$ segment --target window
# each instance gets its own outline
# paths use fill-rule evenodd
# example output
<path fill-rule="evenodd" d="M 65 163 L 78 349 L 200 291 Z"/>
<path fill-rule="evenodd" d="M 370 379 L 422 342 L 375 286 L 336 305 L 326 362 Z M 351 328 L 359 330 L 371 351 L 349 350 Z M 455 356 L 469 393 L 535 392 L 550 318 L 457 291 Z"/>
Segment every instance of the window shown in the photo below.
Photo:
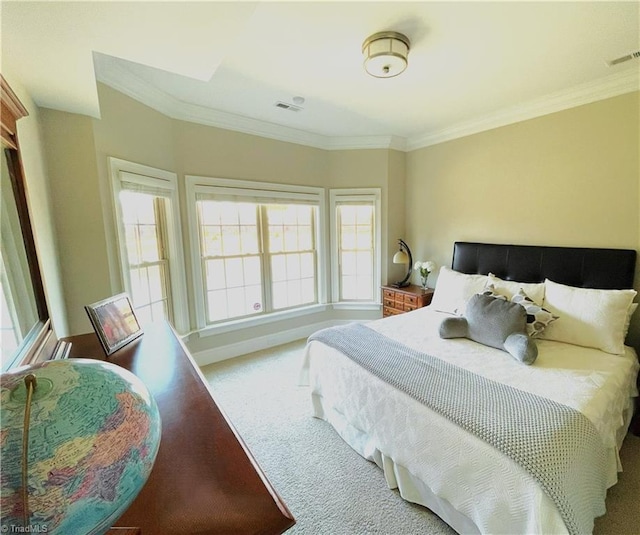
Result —
<path fill-rule="evenodd" d="M 163 215 L 166 209 L 164 198 L 141 192 L 122 190 L 119 196 L 122 213 L 122 223 L 124 227 L 128 265 L 128 272 L 132 302 L 140 323 L 144 324 L 165 319 L 173 321 L 172 302 L 169 281 L 169 273 L 168 258 L 166 253 L 167 231 Z"/>
<path fill-rule="evenodd" d="M 271 275 L 271 285 L 272 305 L 275 310 L 317 302 L 316 287 L 316 271 L 315 208 L 310 205 L 265 205 L 266 218 L 268 230 L 268 242 L 269 264 Z"/>
<path fill-rule="evenodd" d="M 334 302 L 375 302 L 379 301 L 380 267 L 380 221 L 379 213 L 380 207 L 380 193 L 378 189 L 356 189 L 352 190 L 331 190 L 332 228 L 332 254 L 333 292 Z"/>
<path fill-rule="evenodd" d="M 197 293 L 203 293 L 197 308 L 200 327 L 256 317 L 318 304 L 321 300 L 323 286 L 319 258 L 319 223 L 322 201 L 322 190 L 315 188 L 294 187 L 282 185 L 187 176 L 187 194 L 189 206 L 193 206 L 192 240 L 196 242 L 194 261 L 194 277 Z"/>
<path fill-rule="evenodd" d="M 263 204 L 207 200 L 197 200 L 205 292 L 207 319 L 208 323 L 315 303 L 317 285 L 314 213 L 316 208 L 308 205 L 286 204 Z"/>
<path fill-rule="evenodd" d="M 111 158 L 111 162 L 122 285 L 130 296 L 138 318 L 142 325 L 153 321 L 168 320 L 181 332 L 189 331 L 180 231 L 177 192 L 177 176 L 172 173 Z"/>
<path fill-rule="evenodd" d="M 374 215 L 374 206 L 370 204 L 350 204 L 344 203 L 337 206 L 338 250 L 339 282 L 340 293 L 339 300 L 373 300 L 374 292 L 374 242 L 375 238 Z"/>
<path fill-rule="evenodd" d="M 236 317 L 260 313 L 264 307 L 262 280 L 262 259 L 259 236 L 258 213 L 258 205 L 247 203 L 219 202 L 208 200 L 199 200 L 198 206 L 200 237 L 200 248 L 202 252 L 202 268 L 205 286 L 207 318 L 209 323 Z"/>

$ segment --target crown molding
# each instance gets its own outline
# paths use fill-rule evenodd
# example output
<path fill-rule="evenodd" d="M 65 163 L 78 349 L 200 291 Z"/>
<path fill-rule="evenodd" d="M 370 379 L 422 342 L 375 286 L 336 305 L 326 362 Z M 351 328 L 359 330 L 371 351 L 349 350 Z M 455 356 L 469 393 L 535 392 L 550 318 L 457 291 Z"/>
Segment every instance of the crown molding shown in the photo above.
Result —
<path fill-rule="evenodd" d="M 330 139 L 324 136 L 247 117 L 197 105 L 191 104 L 176 100 L 173 118 L 256 136 L 323 149 Z"/>
<path fill-rule="evenodd" d="M 95 77 L 98 81 L 171 118 L 291 143 L 299 144 L 325 150 L 388 149 L 405 150 L 405 139 L 394 136 L 377 136 L 331 137 L 279 125 L 182 101 L 152 86 L 115 62 L 102 62 Z"/>
<path fill-rule="evenodd" d="M 329 142 L 324 148 L 327 150 L 347 150 L 370 149 L 392 149 L 405 152 L 407 151 L 407 142 L 406 138 L 395 136 L 362 136 L 340 137 L 335 137 L 329 138 Z"/>
<path fill-rule="evenodd" d="M 556 92 L 520 105 L 506 108 L 470 121 L 466 121 L 450 127 L 434 132 L 429 132 L 410 139 L 407 143 L 407 151 L 419 149 L 496 128 L 542 116 L 631 92 L 640 90 L 640 73 L 633 68 L 628 70 L 593 81 L 575 86 L 569 89 Z"/>
<path fill-rule="evenodd" d="M 640 90 L 640 73 L 634 68 L 545 96 L 520 105 L 510 107 L 449 127 L 408 138 L 397 136 L 326 136 L 184 102 L 155 88 L 115 62 L 101 63 L 96 76 L 97 80 L 171 118 L 291 143 L 327 150 L 392 149 L 407 152 L 530 119 L 631 92 Z"/>

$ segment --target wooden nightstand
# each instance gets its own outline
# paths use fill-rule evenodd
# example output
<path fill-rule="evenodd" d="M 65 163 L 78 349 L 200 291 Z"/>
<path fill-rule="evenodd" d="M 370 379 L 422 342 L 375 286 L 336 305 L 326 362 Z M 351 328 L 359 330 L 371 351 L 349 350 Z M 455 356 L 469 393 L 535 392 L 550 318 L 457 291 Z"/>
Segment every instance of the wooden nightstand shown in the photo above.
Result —
<path fill-rule="evenodd" d="M 410 285 L 402 288 L 397 288 L 390 286 L 382 286 L 383 312 L 383 317 L 389 316 L 417 309 L 429 305 L 433 297 L 434 289 L 430 288 L 423 290 L 420 286 L 414 285 Z"/>

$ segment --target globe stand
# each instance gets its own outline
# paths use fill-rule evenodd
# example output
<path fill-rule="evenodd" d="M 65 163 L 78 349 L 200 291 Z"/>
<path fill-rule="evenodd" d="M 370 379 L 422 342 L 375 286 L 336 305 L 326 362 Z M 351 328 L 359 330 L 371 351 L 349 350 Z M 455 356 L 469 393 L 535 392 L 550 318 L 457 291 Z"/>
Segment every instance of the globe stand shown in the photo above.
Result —
<path fill-rule="evenodd" d="M 36 377 L 32 374 L 28 374 L 24 379 L 24 383 L 26 391 L 26 395 L 23 430 L 22 459 L 22 471 L 21 475 L 22 481 L 22 494 L 24 527 L 28 528 L 30 521 L 28 494 L 28 484 L 27 480 L 28 470 L 28 446 L 29 430 L 31 407 L 32 397 L 37 385 Z M 20 387 L 19 385 L 12 393 L 12 396 Z"/>

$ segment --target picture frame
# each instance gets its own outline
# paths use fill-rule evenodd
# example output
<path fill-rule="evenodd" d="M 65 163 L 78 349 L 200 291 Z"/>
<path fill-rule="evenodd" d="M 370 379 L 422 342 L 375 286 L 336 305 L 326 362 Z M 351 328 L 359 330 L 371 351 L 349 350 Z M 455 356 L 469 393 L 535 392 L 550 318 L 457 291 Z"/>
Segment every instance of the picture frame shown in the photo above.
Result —
<path fill-rule="evenodd" d="M 135 314 L 129 295 L 125 293 L 121 293 L 100 301 L 85 306 L 86 311 L 106 355 L 109 356 L 143 334 L 142 329 Z"/>

